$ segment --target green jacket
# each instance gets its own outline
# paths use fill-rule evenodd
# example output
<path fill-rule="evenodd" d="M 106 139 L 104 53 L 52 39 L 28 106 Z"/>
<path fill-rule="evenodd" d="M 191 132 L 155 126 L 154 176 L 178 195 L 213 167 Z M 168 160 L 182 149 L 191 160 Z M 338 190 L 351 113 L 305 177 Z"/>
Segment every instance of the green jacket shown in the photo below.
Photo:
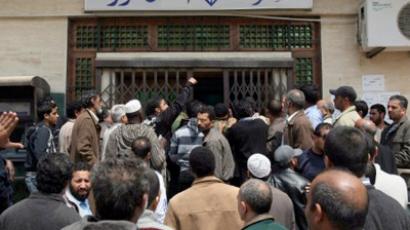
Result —
<path fill-rule="evenodd" d="M 257 216 L 245 225 L 242 229 L 243 230 L 285 230 L 287 229 L 283 226 L 274 222 L 274 220 L 272 216 L 267 214 L 265 214 Z"/>
<path fill-rule="evenodd" d="M 410 121 L 405 115 L 400 121 L 391 125 L 383 130 L 381 140 L 381 145 L 386 145 L 390 147 L 392 151 L 398 168 L 410 168 Z"/>

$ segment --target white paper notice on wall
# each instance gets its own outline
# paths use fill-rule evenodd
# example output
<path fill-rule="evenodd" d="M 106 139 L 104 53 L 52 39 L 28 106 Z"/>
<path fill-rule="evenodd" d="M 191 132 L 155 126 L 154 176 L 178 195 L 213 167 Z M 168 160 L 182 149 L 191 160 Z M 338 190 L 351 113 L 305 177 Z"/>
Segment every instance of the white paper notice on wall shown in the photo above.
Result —
<path fill-rule="evenodd" d="M 372 105 L 377 104 L 381 104 L 386 107 L 387 107 L 387 104 L 390 97 L 394 95 L 400 95 L 400 92 L 396 91 L 385 91 L 381 92 L 364 92 L 362 98 L 368 105 L 369 107 Z"/>
<path fill-rule="evenodd" d="M 364 92 L 369 91 L 384 91 L 385 89 L 385 80 L 384 75 L 363 75 L 362 78 L 362 87 Z"/>

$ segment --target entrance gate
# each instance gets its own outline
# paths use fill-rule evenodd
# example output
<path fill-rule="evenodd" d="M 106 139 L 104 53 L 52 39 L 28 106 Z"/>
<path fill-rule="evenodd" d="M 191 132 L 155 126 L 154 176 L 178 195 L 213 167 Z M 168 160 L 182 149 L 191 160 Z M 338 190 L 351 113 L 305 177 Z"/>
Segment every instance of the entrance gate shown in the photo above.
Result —
<path fill-rule="evenodd" d="M 192 68 L 191 69 L 181 68 L 177 69 L 165 68 L 124 68 L 120 69 L 110 68 L 102 68 L 99 84 L 103 99 L 106 105 L 110 107 L 115 104 L 122 103 L 126 103 L 129 99 L 137 98 L 143 102 L 155 95 L 160 95 L 170 101 L 174 100 L 185 83 L 187 78 L 198 75 L 205 70 Z M 213 88 L 206 88 L 194 93 L 198 99 L 200 98 L 208 103 L 207 98 L 215 96 L 214 87 L 221 89 L 223 92 L 215 92 L 222 95 L 222 101 L 213 101 L 216 102 L 223 102 L 226 104 L 232 103 L 246 97 L 253 97 L 259 108 L 265 107 L 270 99 L 275 99 L 280 100 L 282 96 L 286 93 L 288 88 L 291 88 L 291 68 L 230 68 L 228 69 L 211 69 L 216 73 L 222 73 L 223 83 L 223 87 L 220 87 L 219 82 L 206 82 Z M 199 77 L 198 81 L 213 81 L 203 77 Z M 208 95 L 208 90 L 213 92 Z"/>

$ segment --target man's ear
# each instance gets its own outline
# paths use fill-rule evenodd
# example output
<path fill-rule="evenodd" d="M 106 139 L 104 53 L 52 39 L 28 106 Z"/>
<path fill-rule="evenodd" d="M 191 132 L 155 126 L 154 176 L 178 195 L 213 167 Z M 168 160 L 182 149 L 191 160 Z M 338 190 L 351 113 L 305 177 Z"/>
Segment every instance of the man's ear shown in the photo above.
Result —
<path fill-rule="evenodd" d="M 95 104 L 96 100 L 96 97 L 91 97 L 90 100 L 91 104 Z"/>
<path fill-rule="evenodd" d="M 248 209 L 246 203 L 244 201 L 240 201 L 240 214 L 241 216 L 245 216 L 246 212 L 247 214 Z"/>
<path fill-rule="evenodd" d="M 126 115 L 123 115 L 121 118 L 121 123 L 125 124 L 126 122 L 127 124 L 128 119 L 127 119 Z"/>
<path fill-rule="evenodd" d="M 141 209 L 142 208 L 145 210 L 147 208 L 148 204 L 148 194 L 146 193 L 144 193 L 141 205 Z"/>
<path fill-rule="evenodd" d="M 298 165 L 298 159 L 295 157 L 293 157 L 290 162 L 290 165 L 294 168 L 296 169 Z"/>
<path fill-rule="evenodd" d="M 155 198 L 151 205 L 148 208 L 152 210 L 156 210 L 157 207 L 160 201 L 161 191 L 159 191 L 159 193 Z"/>
<path fill-rule="evenodd" d="M 407 115 L 406 114 L 407 109 L 403 108 L 402 107 L 401 115 L 403 116 Z"/>
<path fill-rule="evenodd" d="M 319 223 L 322 222 L 325 216 L 325 214 L 322 209 L 320 205 L 321 204 L 316 203 L 314 206 L 313 214 L 314 214 L 313 220 L 315 223 Z"/>
<path fill-rule="evenodd" d="M 155 111 L 158 115 L 161 111 L 159 107 L 156 107 L 155 110 Z"/>

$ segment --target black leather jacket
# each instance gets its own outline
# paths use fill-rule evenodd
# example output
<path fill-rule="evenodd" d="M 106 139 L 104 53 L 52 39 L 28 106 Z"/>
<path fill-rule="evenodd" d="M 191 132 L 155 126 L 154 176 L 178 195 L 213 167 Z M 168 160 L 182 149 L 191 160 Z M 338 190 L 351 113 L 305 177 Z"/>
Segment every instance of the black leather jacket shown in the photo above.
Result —
<path fill-rule="evenodd" d="M 304 209 L 306 204 L 305 187 L 309 182 L 307 179 L 300 175 L 290 168 L 286 168 L 284 169 L 280 169 L 277 173 L 273 174 L 269 181 L 270 184 L 276 188 L 278 188 L 289 196 L 293 203 L 297 228 L 297 229 L 302 230 L 308 229 L 306 219 L 304 213 Z"/>

